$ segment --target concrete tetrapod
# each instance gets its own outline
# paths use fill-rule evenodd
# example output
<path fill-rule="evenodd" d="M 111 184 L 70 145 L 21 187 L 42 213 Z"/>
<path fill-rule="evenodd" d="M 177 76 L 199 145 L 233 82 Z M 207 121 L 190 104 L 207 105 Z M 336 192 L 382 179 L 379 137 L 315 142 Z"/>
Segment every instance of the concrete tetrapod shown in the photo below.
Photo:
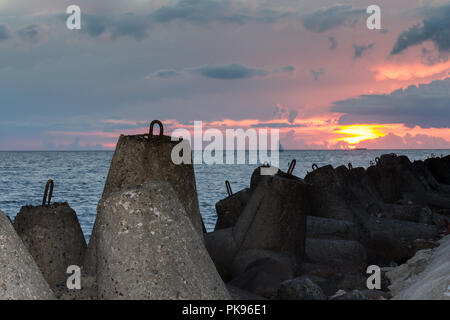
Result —
<path fill-rule="evenodd" d="M 45 280 L 40 270 L 20 238 L 15 231 L 13 226 L 10 221 L 4 213 L 0 211 L 0 300 L 51 300 L 55 299 L 51 289 Z"/>
<path fill-rule="evenodd" d="M 139 187 L 114 193 L 100 202 L 98 211 L 97 258 L 97 278 L 99 299 L 230 299 L 228 292 L 205 248 L 202 240 L 191 223 L 173 188 L 166 182 L 149 182 Z"/>

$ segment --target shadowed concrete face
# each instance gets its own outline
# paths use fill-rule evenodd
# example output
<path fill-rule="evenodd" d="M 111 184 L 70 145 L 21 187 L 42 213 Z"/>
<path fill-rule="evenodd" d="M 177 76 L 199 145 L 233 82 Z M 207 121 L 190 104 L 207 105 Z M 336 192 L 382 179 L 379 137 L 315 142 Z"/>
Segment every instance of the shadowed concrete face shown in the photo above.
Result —
<path fill-rule="evenodd" d="M 228 292 L 204 246 L 203 241 L 191 223 L 173 188 L 166 182 L 150 182 L 137 188 L 114 193 L 100 202 L 97 219 L 97 275 L 99 299 L 230 299 Z"/>
<path fill-rule="evenodd" d="M 49 286 L 45 280 L 41 272 L 30 254 L 20 238 L 16 233 L 13 226 L 4 213 L 0 211 L 0 300 L 51 300 L 55 298 Z"/>
<path fill-rule="evenodd" d="M 54 289 L 58 285 L 65 285 L 68 276 L 66 272 L 68 267 L 72 265 L 81 266 L 87 246 L 75 211 L 66 203 L 62 203 L 49 206 L 39 206 L 35 207 L 31 206 L 22 207 L 15 220 L 14 227 L 35 260 L 50 286 Z"/>

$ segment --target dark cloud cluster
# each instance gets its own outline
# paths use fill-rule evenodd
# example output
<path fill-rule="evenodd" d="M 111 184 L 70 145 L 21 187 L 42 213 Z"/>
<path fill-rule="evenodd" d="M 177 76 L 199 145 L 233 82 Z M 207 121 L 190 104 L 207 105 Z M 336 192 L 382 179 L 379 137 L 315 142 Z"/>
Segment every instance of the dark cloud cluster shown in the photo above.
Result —
<path fill-rule="evenodd" d="M 137 40 L 141 40 L 147 37 L 151 24 L 148 17 L 128 13 L 118 16 L 111 17 L 107 16 L 100 16 L 84 14 L 83 19 L 84 24 L 82 30 L 93 37 L 98 37 L 106 33 L 108 33 L 111 39 L 115 39 L 122 36 L 128 36 L 136 39 Z"/>
<path fill-rule="evenodd" d="M 231 64 L 227 65 L 216 65 L 199 67 L 194 69 L 193 72 L 201 75 L 208 78 L 227 80 L 236 79 L 243 79 L 252 78 L 258 76 L 265 76 L 269 73 L 266 70 L 247 67 L 243 65 L 239 64 Z"/>
<path fill-rule="evenodd" d="M 354 56 L 354 57 L 352 58 L 357 59 L 361 58 L 364 53 L 369 50 L 373 48 L 374 47 L 374 43 L 367 45 L 361 45 L 353 44 Z"/>
<path fill-rule="evenodd" d="M 338 44 L 336 38 L 333 36 L 331 36 L 328 38 L 330 42 L 329 50 L 334 50 L 336 49 Z"/>
<path fill-rule="evenodd" d="M 40 34 L 40 28 L 37 24 L 32 24 L 21 29 L 17 32 L 20 38 L 24 41 L 26 41 L 34 43 L 38 41 Z"/>
<path fill-rule="evenodd" d="M 311 72 L 314 78 L 314 80 L 318 81 L 320 78 L 321 77 L 325 75 L 325 70 L 322 68 L 320 68 L 316 70 L 311 70 Z"/>
<path fill-rule="evenodd" d="M 252 10 L 248 8 L 234 8 L 233 1 L 227 0 L 214 1 L 208 0 L 180 0 L 172 5 L 163 6 L 151 14 L 152 21 L 163 23 L 171 22 L 177 20 L 188 21 L 198 23 L 223 22 L 241 24 L 253 21 L 271 23 L 275 22 L 290 15 L 290 11 L 281 11 L 268 9 L 260 10 Z"/>
<path fill-rule="evenodd" d="M 450 128 L 450 78 L 443 80 L 438 80 L 428 84 L 424 84 L 417 86 L 411 86 L 405 90 L 401 89 L 395 91 L 388 95 L 364 95 L 354 98 L 335 102 L 329 111 L 343 113 L 339 120 L 340 124 L 344 125 L 368 123 L 402 123 L 411 128 L 417 126 L 424 128 Z"/>
<path fill-rule="evenodd" d="M 5 25 L 0 25 L 0 42 L 6 41 L 7 40 L 11 38 L 11 34 L 8 27 Z"/>
<path fill-rule="evenodd" d="M 422 24 L 415 25 L 409 29 L 400 34 L 390 54 L 399 54 L 408 48 L 422 43 L 426 41 L 432 41 L 440 52 L 448 52 L 450 49 L 450 4 L 445 5 L 437 8 L 431 8 L 424 10 L 426 16 L 424 19 Z"/>
<path fill-rule="evenodd" d="M 358 21 L 365 13 L 365 10 L 359 9 L 355 9 L 350 5 L 337 5 L 332 7 L 320 9 L 310 14 L 303 15 L 301 19 L 304 27 L 308 30 L 314 32 L 319 33 L 327 31 L 338 27 L 345 26 L 354 26 Z"/>
<path fill-rule="evenodd" d="M 289 123 L 293 124 L 298 115 L 298 111 L 296 110 L 288 110 L 290 109 L 281 105 L 277 105 L 274 110 L 272 115 L 272 119 L 288 119 Z"/>

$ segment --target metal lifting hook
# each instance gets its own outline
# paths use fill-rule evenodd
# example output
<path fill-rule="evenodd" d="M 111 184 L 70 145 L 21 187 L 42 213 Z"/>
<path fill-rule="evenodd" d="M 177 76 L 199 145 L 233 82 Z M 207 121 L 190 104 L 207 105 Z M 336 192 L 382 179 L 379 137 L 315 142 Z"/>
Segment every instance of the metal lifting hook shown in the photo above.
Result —
<path fill-rule="evenodd" d="M 42 205 L 43 206 L 45 206 L 47 201 L 47 205 L 50 205 L 52 197 L 54 185 L 54 181 L 51 179 L 49 179 L 46 184 L 43 198 Z M 48 203 L 47 200 L 47 194 L 48 196 Z"/>

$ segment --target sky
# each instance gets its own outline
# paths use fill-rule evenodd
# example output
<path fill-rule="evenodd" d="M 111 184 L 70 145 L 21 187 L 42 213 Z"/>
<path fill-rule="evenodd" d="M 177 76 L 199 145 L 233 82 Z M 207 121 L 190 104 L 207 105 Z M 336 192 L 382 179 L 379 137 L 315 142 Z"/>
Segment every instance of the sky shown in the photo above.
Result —
<path fill-rule="evenodd" d="M 113 150 L 120 134 L 138 134 L 147 132 L 150 121 L 160 119 L 165 125 L 165 134 L 181 127 L 192 131 L 194 121 L 202 121 L 205 129 L 279 129 L 281 142 L 285 149 L 340 149 L 363 148 L 390 149 L 450 149 L 450 0 L 381 0 L 376 3 L 381 9 L 381 30 L 369 30 L 366 25 L 368 7 L 373 1 L 283 0 L 54 0 L 0 0 L 0 150 Z M 76 4 L 82 9 L 81 30 L 68 30 L 66 8 Z"/>

